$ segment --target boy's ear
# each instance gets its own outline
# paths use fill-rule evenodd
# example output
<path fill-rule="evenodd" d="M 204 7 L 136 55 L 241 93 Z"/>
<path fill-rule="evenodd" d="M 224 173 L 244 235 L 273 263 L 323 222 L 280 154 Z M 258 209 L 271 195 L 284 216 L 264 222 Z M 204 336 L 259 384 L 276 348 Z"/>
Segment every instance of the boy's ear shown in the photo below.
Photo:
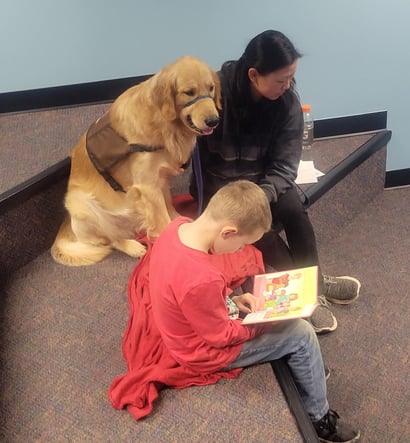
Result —
<path fill-rule="evenodd" d="M 238 232 L 238 231 L 237 227 L 233 226 L 224 226 L 226 227 L 222 228 L 221 233 L 222 238 L 225 239 L 229 238 L 232 236 L 237 234 Z"/>

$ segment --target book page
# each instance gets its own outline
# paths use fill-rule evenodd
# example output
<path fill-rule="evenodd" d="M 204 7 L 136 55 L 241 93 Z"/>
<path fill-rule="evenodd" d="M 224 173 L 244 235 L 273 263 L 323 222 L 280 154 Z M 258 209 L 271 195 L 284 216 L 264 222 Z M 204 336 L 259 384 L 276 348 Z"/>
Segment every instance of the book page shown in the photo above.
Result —
<path fill-rule="evenodd" d="M 317 304 L 317 282 L 318 266 L 265 274 L 257 275 L 254 280 L 254 290 L 253 294 L 258 298 L 258 310 L 247 315 L 243 320 L 243 324 L 264 323 L 296 318 L 302 318 L 309 317 L 313 312 Z"/>

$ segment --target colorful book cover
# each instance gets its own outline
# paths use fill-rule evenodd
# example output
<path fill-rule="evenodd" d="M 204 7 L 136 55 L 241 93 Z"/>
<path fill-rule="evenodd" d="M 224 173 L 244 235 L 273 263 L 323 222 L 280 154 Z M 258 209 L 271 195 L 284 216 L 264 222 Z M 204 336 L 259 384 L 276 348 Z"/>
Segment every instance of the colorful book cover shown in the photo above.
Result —
<path fill-rule="evenodd" d="M 318 287 L 318 266 L 313 266 L 304 268 L 278 272 L 256 275 L 254 279 L 254 286 L 253 293 L 258 299 L 258 306 L 257 311 L 246 315 L 243 320 L 243 324 L 253 324 L 268 323 L 290 319 L 310 317 L 317 305 Z"/>

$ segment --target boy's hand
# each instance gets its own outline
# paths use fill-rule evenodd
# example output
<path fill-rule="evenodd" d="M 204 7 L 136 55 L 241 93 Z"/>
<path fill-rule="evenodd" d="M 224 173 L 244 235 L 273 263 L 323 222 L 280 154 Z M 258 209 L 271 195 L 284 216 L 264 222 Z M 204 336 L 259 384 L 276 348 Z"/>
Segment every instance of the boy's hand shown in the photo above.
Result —
<path fill-rule="evenodd" d="M 255 296 L 254 296 L 250 293 L 245 293 L 243 294 L 242 294 L 231 297 L 232 301 L 236 304 L 240 311 L 247 314 L 255 311 L 257 307 L 257 300 Z"/>

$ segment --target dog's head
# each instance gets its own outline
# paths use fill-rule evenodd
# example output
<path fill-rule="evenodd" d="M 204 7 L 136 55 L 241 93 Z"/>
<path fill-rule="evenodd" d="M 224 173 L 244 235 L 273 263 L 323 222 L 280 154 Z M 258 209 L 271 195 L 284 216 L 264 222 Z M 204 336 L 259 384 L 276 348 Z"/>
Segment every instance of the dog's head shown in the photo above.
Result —
<path fill-rule="evenodd" d="M 219 122 L 219 116 L 218 109 L 221 110 L 221 94 L 220 83 L 217 75 L 205 62 L 190 56 L 185 56 L 164 68 L 156 75 L 154 95 L 165 119 L 169 121 L 178 119 L 188 128 L 197 135 L 210 135 Z"/>

